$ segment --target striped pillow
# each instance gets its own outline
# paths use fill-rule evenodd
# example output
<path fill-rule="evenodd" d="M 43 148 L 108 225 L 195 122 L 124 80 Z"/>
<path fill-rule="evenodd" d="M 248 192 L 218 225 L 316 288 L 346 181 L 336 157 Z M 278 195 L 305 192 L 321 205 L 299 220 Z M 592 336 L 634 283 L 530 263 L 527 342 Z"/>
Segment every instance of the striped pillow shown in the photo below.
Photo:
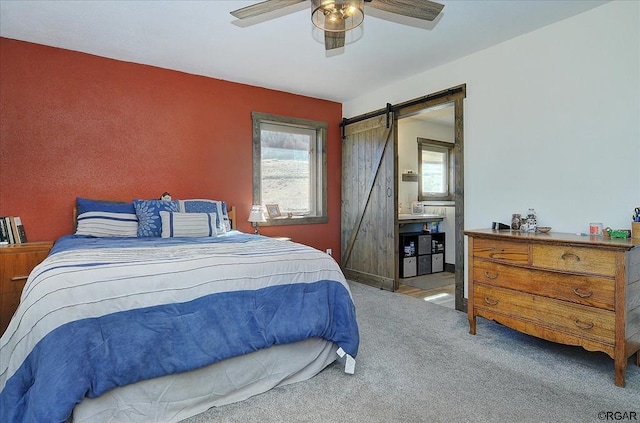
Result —
<path fill-rule="evenodd" d="M 186 200 L 179 200 L 181 212 L 190 213 L 198 212 L 201 213 L 216 213 L 217 219 L 216 221 L 218 234 L 223 234 L 231 230 L 230 220 L 229 219 L 226 204 L 225 202 L 217 200 L 203 199 L 190 199 Z"/>
<path fill-rule="evenodd" d="M 162 224 L 162 230 L 161 235 L 163 238 L 174 237 L 215 237 L 217 233 L 216 230 L 216 213 L 187 213 L 160 211 L 160 216 Z"/>
<path fill-rule="evenodd" d="M 76 235 L 92 236 L 97 237 L 136 237 L 138 229 L 138 220 L 132 203 L 118 202 L 88 199 L 76 197 L 77 220 Z"/>

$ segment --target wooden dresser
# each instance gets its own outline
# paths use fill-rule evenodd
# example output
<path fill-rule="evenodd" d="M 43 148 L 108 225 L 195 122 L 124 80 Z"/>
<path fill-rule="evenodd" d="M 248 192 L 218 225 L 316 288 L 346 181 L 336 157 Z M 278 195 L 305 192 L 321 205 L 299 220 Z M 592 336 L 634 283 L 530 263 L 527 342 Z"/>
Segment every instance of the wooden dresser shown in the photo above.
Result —
<path fill-rule="evenodd" d="M 31 242 L 23 244 L 17 244 L 5 246 L 0 246 L 0 334 L 4 333 L 19 303 L 22 290 L 25 284 L 29 274 L 34 267 L 46 258 L 53 244 L 52 242 Z"/>
<path fill-rule="evenodd" d="M 640 239 L 612 239 L 553 232 L 545 234 L 485 229 L 464 231 L 468 238 L 468 315 L 471 335 L 476 333 L 476 315 L 496 321 L 521 332 L 554 342 L 580 346 L 590 351 L 602 351 L 614 359 L 616 386 L 624 386 L 626 366 L 629 357 L 640 350 Z M 636 363 L 640 366 L 640 352 Z"/>

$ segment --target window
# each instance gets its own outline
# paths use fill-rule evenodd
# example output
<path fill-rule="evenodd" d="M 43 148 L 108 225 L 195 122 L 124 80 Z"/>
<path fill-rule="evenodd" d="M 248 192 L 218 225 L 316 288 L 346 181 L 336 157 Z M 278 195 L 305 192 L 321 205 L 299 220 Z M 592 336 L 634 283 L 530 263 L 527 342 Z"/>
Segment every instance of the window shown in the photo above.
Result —
<path fill-rule="evenodd" d="M 438 200 L 452 200 L 454 191 L 453 182 L 454 144 L 440 141 L 418 138 L 419 176 L 419 201 Z"/>
<path fill-rule="evenodd" d="M 327 123 L 253 112 L 252 116 L 253 122 L 253 204 L 278 204 L 282 217 L 270 220 L 266 225 L 280 225 L 322 223 L 327 223 L 326 184 L 326 153 Z"/>

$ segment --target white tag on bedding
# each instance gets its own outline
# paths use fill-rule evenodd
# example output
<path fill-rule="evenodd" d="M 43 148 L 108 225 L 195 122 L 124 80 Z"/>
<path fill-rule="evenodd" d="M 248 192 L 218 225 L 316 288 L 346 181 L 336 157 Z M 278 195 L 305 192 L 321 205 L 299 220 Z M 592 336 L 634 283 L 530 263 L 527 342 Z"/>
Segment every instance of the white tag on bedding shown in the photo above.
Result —
<path fill-rule="evenodd" d="M 336 352 L 337 355 L 341 358 L 345 357 L 346 355 L 345 366 L 345 373 L 350 374 L 354 374 L 355 368 L 355 359 L 344 351 L 341 347 Z"/>
<path fill-rule="evenodd" d="M 347 354 L 346 356 L 345 373 L 350 374 L 354 374 L 355 370 L 355 359 L 349 355 Z"/>

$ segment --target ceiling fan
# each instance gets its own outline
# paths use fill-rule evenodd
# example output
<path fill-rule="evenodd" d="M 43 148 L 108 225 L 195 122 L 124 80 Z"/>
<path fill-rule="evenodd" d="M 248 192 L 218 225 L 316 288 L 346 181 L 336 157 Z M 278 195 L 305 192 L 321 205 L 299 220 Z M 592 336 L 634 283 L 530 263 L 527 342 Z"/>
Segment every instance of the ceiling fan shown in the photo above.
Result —
<path fill-rule="evenodd" d="M 345 46 L 345 33 L 361 24 L 364 19 L 364 6 L 392 13 L 428 21 L 433 21 L 443 9 L 444 5 L 428 0 L 311 0 L 312 21 L 315 26 L 324 31 L 325 49 L 330 50 Z M 267 0 L 230 12 L 233 16 L 241 20 L 254 17 L 275 11 L 308 0 Z"/>

